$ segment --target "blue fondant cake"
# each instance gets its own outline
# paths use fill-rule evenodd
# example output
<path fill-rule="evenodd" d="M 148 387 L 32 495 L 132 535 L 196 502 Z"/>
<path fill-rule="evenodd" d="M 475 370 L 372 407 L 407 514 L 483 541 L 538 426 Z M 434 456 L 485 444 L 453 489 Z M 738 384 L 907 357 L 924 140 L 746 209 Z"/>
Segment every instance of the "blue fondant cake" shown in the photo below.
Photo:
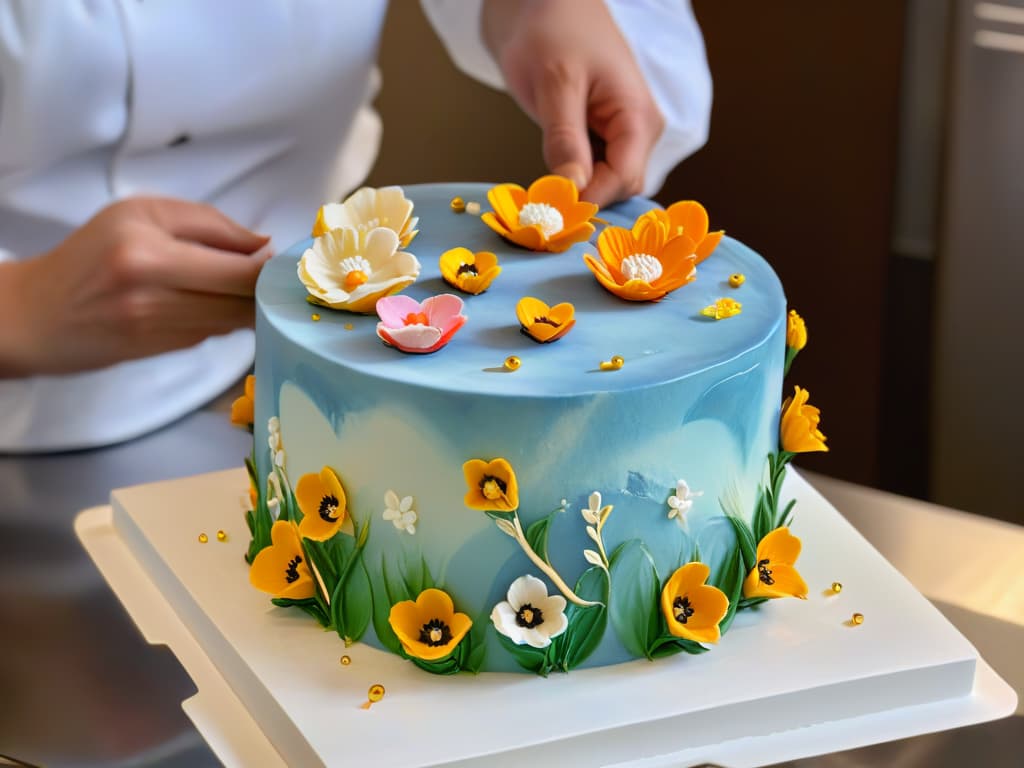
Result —
<path fill-rule="evenodd" d="M 454 211 L 450 200 L 485 201 L 488 187 L 472 183 L 405 187 L 419 220 L 419 232 L 405 250 L 416 255 L 423 271 L 403 293 L 419 301 L 437 294 L 458 292 L 442 280 L 438 257 L 455 246 L 496 253 L 502 272 L 483 294 L 463 295 L 466 323 L 446 346 L 431 354 L 408 355 L 382 343 L 376 332 L 378 318 L 311 305 L 295 270 L 309 240 L 270 260 L 257 286 L 254 486 L 260 501 L 250 520 L 259 543 L 252 555 L 269 545 L 269 520 L 299 520 L 304 498 L 319 499 L 325 521 L 344 515 L 348 524 L 329 541 L 308 540 L 285 564 L 290 585 L 308 564 L 315 594 L 280 592 L 277 604 L 297 604 L 345 636 L 399 653 L 431 671 L 547 671 L 619 663 L 638 656 L 658 657 L 659 614 L 647 615 L 668 577 L 693 560 L 710 568 L 708 582 L 738 596 L 736 580 L 746 576 L 730 514 L 751 521 L 766 474 L 766 459 L 777 450 L 786 334 L 786 305 L 780 282 L 766 261 L 728 236 L 697 268 L 696 279 L 657 302 L 628 302 L 606 291 L 583 262 L 584 253 L 597 254 L 593 242 L 577 243 L 564 253 L 531 252 L 505 241 L 473 214 Z M 521 331 L 515 307 L 523 296 L 575 306 L 575 327 L 559 341 L 541 345 Z M 602 220 L 628 228 L 653 203 L 637 198 L 599 213 Z M 701 311 L 726 296 L 742 303 L 741 313 L 716 322 Z M 694 612 L 689 602 L 676 597 L 673 616 L 684 625 Z M 470 505 L 472 494 L 500 500 L 490 511 Z M 325 490 L 325 466 L 336 476 L 342 492 Z M 682 638 L 681 649 L 696 653 L 704 647 Z M 512 355 L 521 361 L 517 369 L 503 364 Z M 745 278 L 738 287 L 729 283 L 737 272 Z M 620 355 L 622 366 L 600 365 Z"/>

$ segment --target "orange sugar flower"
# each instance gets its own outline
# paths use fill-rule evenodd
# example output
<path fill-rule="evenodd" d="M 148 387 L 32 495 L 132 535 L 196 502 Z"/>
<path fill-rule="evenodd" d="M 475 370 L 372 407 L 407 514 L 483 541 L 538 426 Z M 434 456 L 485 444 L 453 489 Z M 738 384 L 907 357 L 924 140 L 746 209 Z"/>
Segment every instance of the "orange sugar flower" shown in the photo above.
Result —
<path fill-rule="evenodd" d="M 355 531 L 347 510 L 347 501 L 345 492 L 340 480 L 331 468 L 326 466 L 318 473 L 311 473 L 301 476 L 295 488 L 295 496 L 303 516 L 299 529 L 301 536 L 318 541 L 325 541 L 340 531 L 351 534 Z"/>
<path fill-rule="evenodd" d="M 467 507 L 481 511 L 493 511 L 510 512 L 516 510 L 519 506 L 517 479 L 514 471 L 508 461 L 502 458 L 497 458 L 489 462 L 478 459 L 472 459 L 463 465 L 464 474 L 468 489 L 464 499 Z"/>
<path fill-rule="evenodd" d="M 787 527 L 780 527 L 767 534 L 757 545 L 756 564 L 744 581 L 743 590 L 744 597 L 763 597 L 767 598 L 790 597 L 806 599 L 808 592 L 807 585 L 794 566 L 801 550 L 801 540 L 790 533 Z"/>
<path fill-rule="evenodd" d="M 468 294 L 477 295 L 485 291 L 501 271 L 496 255 L 491 252 L 483 251 L 475 253 L 464 247 L 457 247 L 446 251 L 440 255 L 439 264 L 443 279 L 451 285 Z"/>
<path fill-rule="evenodd" d="M 818 451 L 827 452 L 826 437 L 819 429 L 820 417 L 820 409 L 808 404 L 809 392 L 796 385 L 794 394 L 783 402 L 780 426 L 780 441 L 782 450 L 793 453 L 813 452 Z"/>
<path fill-rule="evenodd" d="M 315 593 L 315 587 L 295 525 L 289 521 L 277 520 L 271 530 L 271 546 L 265 548 L 258 553 L 251 566 L 249 573 L 250 581 L 253 586 L 278 598 L 285 598 L 298 600 L 313 597 Z"/>
<path fill-rule="evenodd" d="M 709 566 L 699 562 L 690 562 L 676 570 L 665 584 L 661 594 L 661 607 L 669 632 L 674 636 L 702 643 L 716 643 L 720 638 L 719 624 L 728 611 L 729 599 L 721 590 L 705 583 L 710 573 Z"/>
<path fill-rule="evenodd" d="M 536 341 L 543 343 L 555 341 L 565 335 L 575 325 L 574 312 L 574 305 L 564 302 L 551 307 L 542 301 L 532 297 L 524 297 L 517 303 L 516 313 L 523 331 Z"/>
<path fill-rule="evenodd" d="M 517 184 L 500 184 L 489 190 L 488 197 L 494 212 L 486 212 L 480 217 L 492 229 L 504 238 L 533 251 L 563 252 L 575 243 L 589 239 L 595 229 L 589 220 L 597 214 L 598 205 L 580 200 L 578 190 L 572 181 L 561 176 L 547 175 L 535 180 L 526 191 Z"/>
<path fill-rule="evenodd" d="M 671 205 L 666 210 L 654 209 L 642 215 L 639 219 L 649 218 L 658 222 L 665 230 L 668 237 L 673 237 L 684 234 L 695 243 L 696 264 L 702 263 L 714 250 L 724 235 L 724 230 L 709 232 L 709 217 L 704 207 L 698 201 L 680 201 Z"/>
<path fill-rule="evenodd" d="M 435 588 L 429 588 L 420 593 L 415 600 L 400 601 L 391 607 L 388 620 L 391 627 L 400 641 L 405 652 L 409 656 L 427 661 L 435 661 L 446 657 L 455 649 L 471 628 L 472 622 L 467 614 L 455 612 L 452 598 L 445 592 Z"/>
<path fill-rule="evenodd" d="M 605 227 L 597 241 L 600 262 L 589 254 L 584 254 L 584 261 L 598 280 L 607 290 L 623 299 L 634 301 L 658 301 L 670 292 L 694 280 L 696 276 L 694 242 L 686 235 L 670 237 L 666 229 L 654 218 L 640 217 L 631 230 L 613 226 Z"/>
<path fill-rule="evenodd" d="M 254 422 L 255 376 L 250 374 L 246 377 L 244 387 L 244 394 L 236 399 L 232 402 L 230 418 L 233 425 L 245 428 L 251 428 Z"/>

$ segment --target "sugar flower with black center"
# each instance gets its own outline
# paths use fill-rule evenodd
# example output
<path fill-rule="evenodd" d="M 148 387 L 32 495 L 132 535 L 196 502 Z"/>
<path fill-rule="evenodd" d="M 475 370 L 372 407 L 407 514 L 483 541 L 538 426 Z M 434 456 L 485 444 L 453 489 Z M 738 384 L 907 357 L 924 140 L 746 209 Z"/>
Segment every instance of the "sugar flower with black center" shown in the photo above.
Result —
<path fill-rule="evenodd" d="M 769 598 L 792 597 L 806 599 L 808 592 L 807 585 L 794 566 L 801 550 L 801 542 L 799 538 L 791 534 L 787 527 L 780 527 L 767 534 L 757 545 L 755 567 L 750 570 L 744 582 L 743 589 L 744 597 L 753 598 L 758 597 Z"/>
<path fill-rule="evenodd" d="M 561 595 L 549 595 L 543 581 L 531 575 L 525 575 L 516 579 L 509 587 L 506 600 L 495 605 L 491 614 L 491 620 L 497 630 L 518 645 L 526 644 L 535 648 L 547 648 L 553 639 L 563 633 L 569 627 L 565 612 L 567 601 Z"/>
<path fill-rule="evenodd" d="M 509 241 L 534 251 L 563 252 L 576 243 L 588 240 L 595 230 L 590 221 L 598 211 L 597 205 L 579 200 L 579 191 L 572 181 L 562 176 L 548 175 L 535 180 L 526 190 L 516 184 L 500 184 L 489 190 L 488 195 L 493 211 L 482 214 L 481 218 L 490 228 Z"/>
<path fill-rule="evenodd" d="M 484 292 L 501 272 L 497 257 L 494 253 L 486 251 L 473 252 L 464 247 L 457 247 L 446 251 L 440 256 L 439 265 L 443 279 L 452 286 L 465 293 L 476 295 Z"/>
<path fill-rule="evenodd" d="M 339 530 L 350 535 L 354 533 L 353 523 L 347 512 L 346 495 L 340 479 L 330 467 L 325 466 L 319 473 L 309 473 L 300 477 L 295 489 L 295 496 L 303 516 L 298 532 L 303 537 L 318 541 L 326 541 L 335 535 Z"/>
<path fill-rule="evenodd" d="M 299 600 L 313 597 L 316 590 L 311 572 L 306 561 L 299 534 L 294 523 L 280 520 L 271 527 L 271 545 L 261 550 L 254 559 L 249 571 L 250 582 L 254 587 L 275 597 Z"/>
<path fill-rule="evenodd" d="M 467 487 L 467 492 L 465 496 L 465 503 L 469 508 L 481 511 L 512 512 L 519 507 L 517 478 L 514 471 L 508 461 L 502 458 L 497 458 L 490 461 L 471 459 L 462 466 Z"/>
<path fill-rule="evenodd" d="M 820 409 L 809 404 L 809 392 L 796 385 L 794 395 L 783 401 L 780 425 L 780 443 L 783 451 L 794 453 L 813 452 L 818 451 L 827 452 L 826 437 L 819 428 L 820 420 Z"/>
<path fill-rule="evenodd" d="M 721 590 L 705 583 L 710 573 L 709 567 L 704 563 L 690 562 L 677 569 L 668 579 L 661 593 L 661 608 L 668 630 L 673 636 L 701 643 L 716 643 L 720 637 L 719 624 L 728 611 L 729 599 Z"/>
<path fill-rule="evenodd" d="M 538 342 L 543 343 L 551 342 L 563 337 L 575 325 L 574 307 L 571 303 L 565 302 L 549 307 L 545 302 L 530 296 L 521 298 L 516 307 L 516 314 L 521 326 L 522 332 Z"/>
<path fill-rule="evenodd" d="M 231 406 L 230 420 L 233 425 L 245 428 L 252 429 L 254 421 L 255 375 L 246 375 L 243 394 L 234 400 Z"/>
<path fill-rule="evenodd" d="M 447 593 L 439 589 L 431 588 L 421 592 L 416 599 L 399 602 L 392 606 L 388 621 L 408 656 L 428 661 L 440 660 L 449 655 L 470 630 L 472 622 L 468 615 L 455 612 L 453 601 Z"/>

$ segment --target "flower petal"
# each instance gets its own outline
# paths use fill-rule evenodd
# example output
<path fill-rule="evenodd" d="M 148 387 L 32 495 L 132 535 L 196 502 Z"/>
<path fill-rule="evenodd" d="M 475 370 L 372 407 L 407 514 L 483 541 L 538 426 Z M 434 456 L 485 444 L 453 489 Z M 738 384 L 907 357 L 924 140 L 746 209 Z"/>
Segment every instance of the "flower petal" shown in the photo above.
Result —
<path fill-rule="evenodd" d="M 567 178 L 559 175 L 549 174 L 539 178 L 532 183 L 527 191 L 528 202 L 539 203 L 546 203 L 558 209 L 564 219 L 580 198 L 575 184 Z"/>
<path fill-rule="evenodd" d="M 375 309 L 382 323 L 389 328 L 402 328 L 405 324 L 405 318 L 412 314 L 418 314 L 424 311 L 422 305 L 411 297 L 404 295 L 395 295 L 381 298 L 376 302 Z"/>

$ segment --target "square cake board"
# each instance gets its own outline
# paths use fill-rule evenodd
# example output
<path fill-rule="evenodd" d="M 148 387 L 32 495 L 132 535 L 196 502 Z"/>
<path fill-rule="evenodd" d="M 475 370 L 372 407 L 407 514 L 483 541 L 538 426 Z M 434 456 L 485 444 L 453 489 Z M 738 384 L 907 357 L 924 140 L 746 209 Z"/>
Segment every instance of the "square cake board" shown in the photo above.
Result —
<path fill-rule="evenodd" d="M 83 543 L 149 642 L 167 644 L 196 683 L 199 692 L 182 706 L 226 765 L 331 765 L 343 762 L 376 766 L 487 765 L 592 765 L 683 766 L 707 761 L 729 766 L 762 765 L 995 719 L 1013 713 L 1017 695 L 979 657 L 972 645 L 800 476 L 790 470 L 782 496 L 797 499 L 793 529 L 804 542 L 798 566 L 810 587 L 809 600 L 778 600 L 739 615 L 730 630 L 710 653 L 576 671 L 543 679 L 529 674 L 430 675 L 392 654 L 358 643 L 348 648 L 334 632 L 323 631 L 304 612 L 277 608 L 250 586 L 243 557 L 249 539 L 240 504 L 249 487 L 246 472 L 238 469 L 114 491 L 111 506 L 82 511 L 75 524 Z M 366 710 L 367 690 L 375 682 L 386 686 L 386 696 Z M 866 617 L 858 627 L 848 621 L 855 611 Z M 834 580 L 844 584 L 840 595 L 828 589 Z"/>

